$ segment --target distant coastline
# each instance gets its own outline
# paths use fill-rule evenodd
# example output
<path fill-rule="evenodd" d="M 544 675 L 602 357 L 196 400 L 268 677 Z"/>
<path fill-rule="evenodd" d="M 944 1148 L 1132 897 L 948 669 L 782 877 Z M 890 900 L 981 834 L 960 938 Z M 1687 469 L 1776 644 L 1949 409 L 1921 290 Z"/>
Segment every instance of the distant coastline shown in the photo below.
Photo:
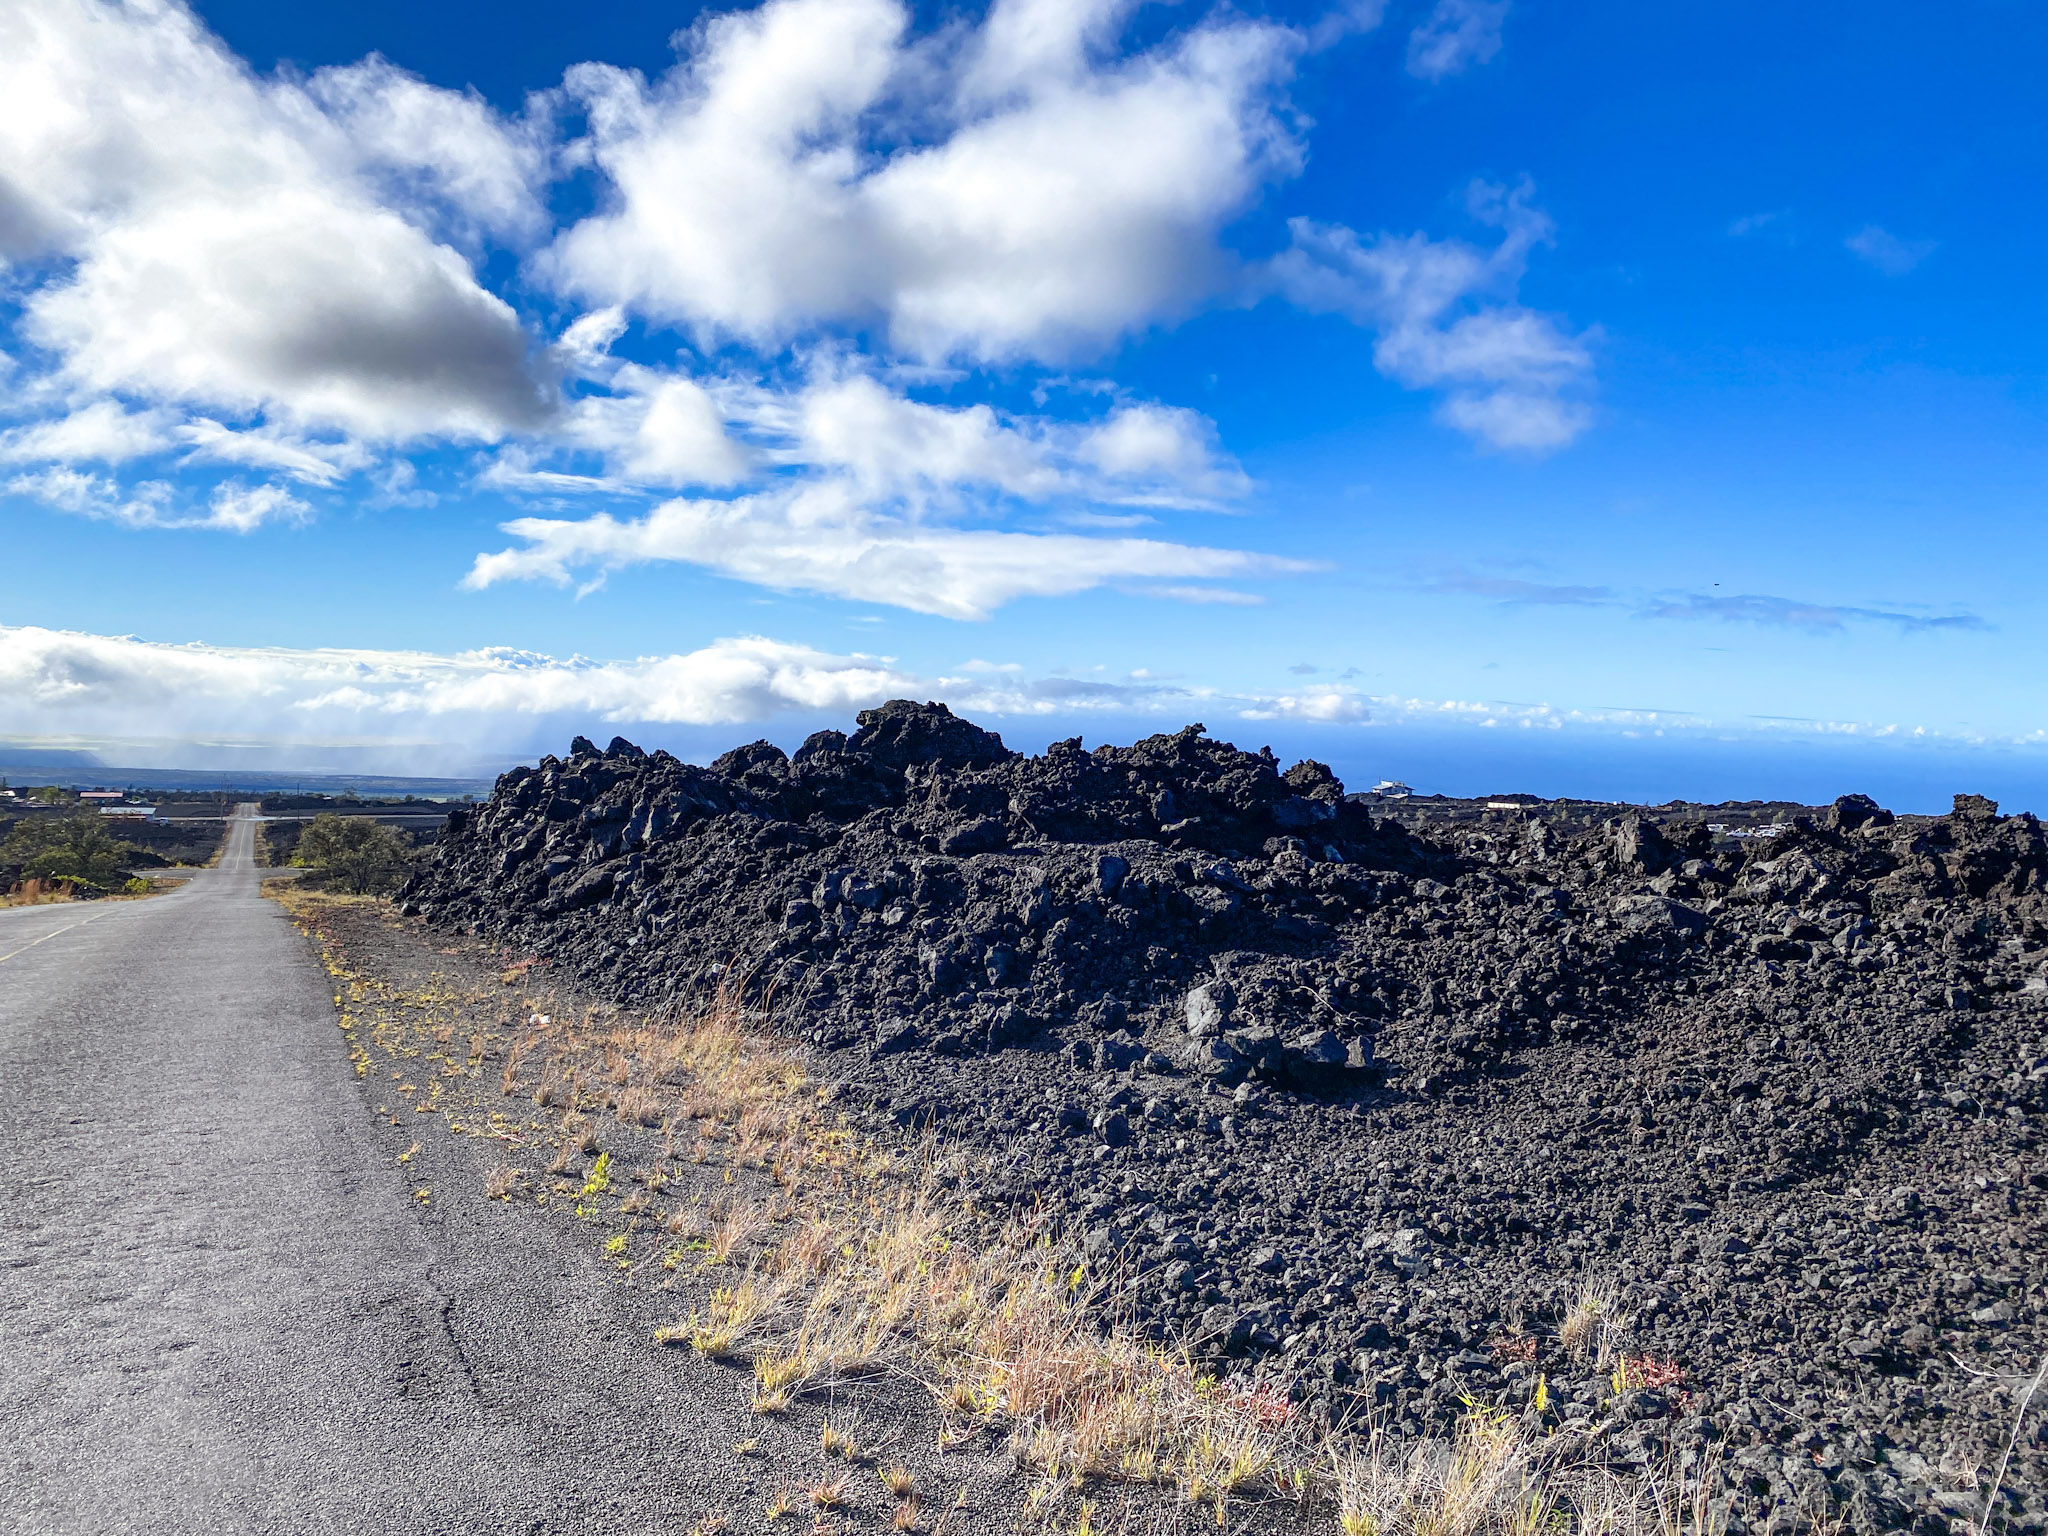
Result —
<path fill-rule="evenodd" d="M 489 795 L 492 779 L 385 776 L 364 774 L 302 772 L 268 769 L 186 769 L 146 768 L 101 764 L 84 752 L 31 754 L 28 762 L 0 758 L 0 778 L 15 786 L 52 784 L 65 788 L 98 787 L 159 791 L 203 792 L 217 790 L 251 793 L 302 791 L 323 794 L 357 793 L 381 798 L 410 795 L 424 799 L 450 801 Z"/>

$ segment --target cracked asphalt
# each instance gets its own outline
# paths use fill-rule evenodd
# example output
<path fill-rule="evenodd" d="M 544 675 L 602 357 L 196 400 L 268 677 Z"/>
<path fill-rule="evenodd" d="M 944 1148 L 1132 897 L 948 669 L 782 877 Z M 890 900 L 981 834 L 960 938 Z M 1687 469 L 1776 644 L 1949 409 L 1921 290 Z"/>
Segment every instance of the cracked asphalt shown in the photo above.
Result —
<path fill-rule="evenodd" d="M 337 1043 L 330 981 L 282 911 L 260 895 L 251 806 L 242 809 L 221 861 L 172 894 L 130 902 L 0 911 L 0 1532 L 654 1532 L 726 1507 L 753 1488 L 728 1448 L 760 1427 L 710 1367 L 650 1350 L 643 1318 L 590 1254 L 549 1238 L 545 1225 L 481 1196 L 475 1149 L 444 1135 L 402 1169 Z"/>

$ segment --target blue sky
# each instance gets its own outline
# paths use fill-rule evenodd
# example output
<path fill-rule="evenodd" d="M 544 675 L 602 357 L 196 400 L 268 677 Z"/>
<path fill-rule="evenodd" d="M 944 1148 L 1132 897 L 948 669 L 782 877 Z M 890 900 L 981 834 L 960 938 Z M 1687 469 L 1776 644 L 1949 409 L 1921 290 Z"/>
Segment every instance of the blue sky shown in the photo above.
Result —
<path fill-rule="evenodd" d="M 787 741 L 897 691 L 945 698 L 1025 746 L 1077 731 L 1096 741 L 1203 719 L 1217 733 L 1329 759 L 1351 780 L 1642 797 L 1872 793 L 1924 808 L 1965 787 L 2048 810 L 2039 583 L 2043 392 L 2039 384 L 2043 17 L 2028 6 L 1568 6 L 1513 0 L 1232 10 L 1049 0 L 943 13 L 868 0 L 799 0 L 727 13 L 672 6 L 127 5 L 30 0 L 0 19 L 0 521 L 0 733 L 186 763 L 229 741 L 312 764 L 446 771 L 613 729 L 699 755 L 756 733 Z"/>

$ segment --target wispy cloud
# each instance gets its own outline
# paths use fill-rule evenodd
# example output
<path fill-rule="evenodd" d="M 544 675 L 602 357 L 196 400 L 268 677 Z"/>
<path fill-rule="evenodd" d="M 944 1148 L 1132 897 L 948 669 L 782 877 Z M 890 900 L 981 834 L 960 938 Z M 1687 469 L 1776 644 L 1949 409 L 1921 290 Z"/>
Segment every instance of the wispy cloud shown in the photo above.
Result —
<path fill-rule="evenodd" d="M 1857 257 L 1885 276 L 1898 277 L 1911 272 L 1937 248 L 1938 242 L 1926 239 L 1914 240 L 1903 239 L 1873 223 L 1849 236 L 1844 244 Z"/>
<path fill-rule="evenodd" d="M 1773 233 L 1782 232 L 1791 216 L 1790 209 L 1763 211 L 1737 217 L 1727 227 L 1727 234 L 1733 238 L 1742 238 L 1768 231 Z"/>
<path fill-rule="evenodd" d="M 1158 704 L 1162 699 L 1185 698 L 1183 690 L 1166 685 L 1150 683 L 1116 683 L 1103 680 L 1054 676 L 1017 683 L 1008 692 L 994 696 L 1005 699 L 1008 712 L 1043 712 L 1052 709 L 1074 707 L 1139 711 Z"/>
<path fill-rule="evenodd" d="M 1596 734 L 1624 739 L 1687 738 L 1723 743 L 1735 739 L 1780 739 L 1797 736 L 1906 744 L 1957 742 L 2041 748 L 2048 745 L 2048 731 L 2037 730 L 2015 735 L 1952 732 L 1905 721 L 1863 720 L 1757 715 L 1722 717 L 1682 709 L 1615 706 L 1572 706 L 1541 702 L 1471 699 L 1436 700 L 1392 695 L 1364 695 L 1375 728 L 1436 730 L 1471 729 Z"/>
<path fill-rule="evenodd" d="M 1407 55 L 1407 71 L 1415 77 L 1435 82 L 1491 60 L 1501 48 L 1503 24 L 1510 9 L 1510 0 L 1438 0 L 1428 16 L 1410 33 Z"/>
<path fill-rule="evenodd" d="M 1885 624 L 1907 633 L 1947 631 L 1988 631 L 1994 627 L 1981 617 L 1967 612 L 1936 615 L 1916 613 L 1902 609 L 1829 604 L 1761 594 L 1719 595 L 1691 594 L 1649 602 L 1639 611 L 1645 618 L 1718 621 L 1825 632 L 1839 631 L 1851 624 Z"/>
<path fill-rule="evenodd" d="M 274 485 L 246 486 L 236 481 L 217 484 L 203 506 L 192 505 L 191 498 L 167 482 L 153 481 L 124 488 L 112 478 L 65 468 L 53 468 L 15 477 L 0 484 L 0 494 L 18 496 L 67 513 L 140 529 L 213 529 L 246 534 L 268 523 L 301 523 L 311 515 L 310 507 L 282 487 Z"/>
<path fill-rule="evenodd" d="M 346 441 L 316 441 L 273 427 L 235 430 L 202 415 L 179 429 L 179 436 L 192 446 L 187 458 L 281 472 L 305 484 L 330 487 L 352 470 L 367 466 L 371 458 L 359 445 Z"/>
<path fill-rule="evenodd" d="M 1547 583 L 1453 569 L 1416 584 L 1418 590 L 1487 598 L 1503 606 L 1605 607 L 1621 610 L 1643 619 L 1740 623 L 1813 632 L 1838 632 L 1853 624 L 1887 625 L 1906 633 L 1992 630 L 1992 624 L 1969 611 L 1933 614 L 1898 606 L 1839 604 L 1764 594 L 1670 593 L 1646 595 L 1604 585 Z"/>
<path fill-rule="evenodd" d="M 1147 595 L 1199 605 L 1217 605 L 1247 607 L 1262 606 L 1266 600 L 1261 595 L 1217 587 L 1201 587 L 1186 585 L 1155 585 L 1138 587 L 1130 589 Z"/>
<path fill-rule="evenodd" d="M 1602 586 L 1551 584 L 1522 579 L 1493 577 L 1464 572 L 1450 572 L 1427 584 L 1426 590 L 1486 597 L 1507 605 L 1589 606 L 1612 606 L 1616 601 L 1613 589 Z"/>
<path fill-rule="evenodd" d="M 1303 562 L 1255 553 L 1133 538 L 1103 538 L 936 526 L 901 512 L 876 513 L 841 481 L 829 480 L 727 500 L 675 499 L 638 518 L 518 519 L 504 525 L 519 546 L 478 556 L 464 584 L 479 589 L 510 580 L 543 580 L 566 585 L 581 571 L 598 580 L 611 571 L 642 564 L 688 563 L 762 585 L 882 603 L 959 619 L 981 619 L 1020 597 L 1065 595 L 1143 578 L 1203 580 L 1288 573 L 1312 568 Z M 1168 586 L 1160 594 L 1195 601 L 1245 601 L 1243 597 L 1204 587 Z"/>
<path fill-rule="evenodd" d="M 176 441 L 169 430 L 176 417 L 162 410 L 131 411 L 116 401 L 102 399 L 57 416 L 0 433 L 0 463 L 47 463 L 70 467 L 83 463 L 115 465 L 169 450 Z"/>
<path fill-rule="evenodd" d="M 1570 335 L 1554 318 L 1526 308 L 1513 298 L 1532 249 L 1552 241 L 1553 223 L 1533 204 L 1533 187 L 1478 182 L 1468 189 L 1468 206 L 1477 219 L 1502 231 L 1500 241 L 1491 251 L 1423 235 L 1362 237 L 1349 228 L 1300 219 L 1289 221 L 1293 245 L 1268 267 L 1276 287 L 1302 309 L 1341 313 L 1380 333 L 1373 357 L 1380 372 L 1408 387 L 1443 390 L 1439 416 L 1446 423 L 1494 448 L 1543 452 L 1566 446 L 1591 424 L 1589 393 L 1594 363 L 1584 337 Z"/>

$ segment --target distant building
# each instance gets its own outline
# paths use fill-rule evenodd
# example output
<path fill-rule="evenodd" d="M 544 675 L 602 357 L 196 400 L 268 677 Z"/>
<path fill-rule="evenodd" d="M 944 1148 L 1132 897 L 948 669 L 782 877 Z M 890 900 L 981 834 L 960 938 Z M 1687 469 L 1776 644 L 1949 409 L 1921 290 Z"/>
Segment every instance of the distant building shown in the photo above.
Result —
<path fill-rule="evenodd" d="M 1410 786 L 1399 781 L 1386 780 L 1372 786 L 1368 793 L 1384 798 L 1397 799 L 1404 799 L 1412 796 L 1414 792 Z"/>
<path fill-rule="evenodd" d="M 157 814 L 159 807 L 152 805 L 103 804 L 99 807 L 100 815 L 136 819 L 154 818 Z"/>
<path fill-rule="evenodd" d="M 126 792 L 111 790 L 83 790 L 78 793 L 78 798 L 82 801 L 104 802 L 109 801 L 119 801 L 126 798 Z"/>
<path fill-rule="evenodd" d="M 1490 799 L 1486 803 L 1486 809 L 1500 811 L 1534 809 L 1542 803 L 1535 797 L 1512 796 Z"/>

